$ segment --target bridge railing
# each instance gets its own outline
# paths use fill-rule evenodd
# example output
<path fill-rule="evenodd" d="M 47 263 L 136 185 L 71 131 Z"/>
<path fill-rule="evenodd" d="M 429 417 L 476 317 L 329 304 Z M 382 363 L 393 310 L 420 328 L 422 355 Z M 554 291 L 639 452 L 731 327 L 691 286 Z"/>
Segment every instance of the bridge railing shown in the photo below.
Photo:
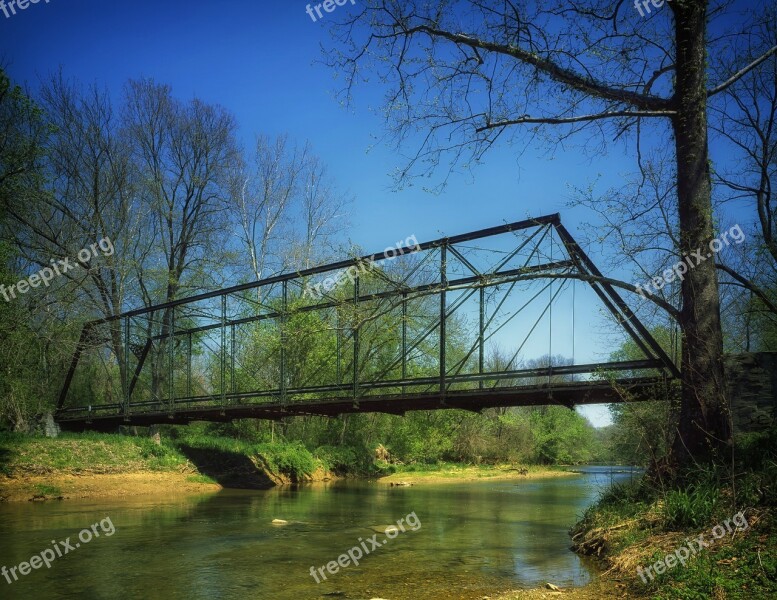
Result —
<path fill-rule="evenodd" d="M 356 404 L 366 397 L 437 393 L 442 397 L 459 392 L 602 379 L 601 369 L 623 373 L 624 377 L 674 376 L 677 369 L 612 287 L 606 284 L 555 214 L 419 244 L 396 246 L 385 251 L 143 308 L 86 325 L 60 396 L 58 418 L 65 419 L 86 415 L 168 412 L 197 407 L 227 408 L 253 403 L 297 403 L 349 398 Z M 571 357 L 554 355 L 552 349 L 567 348 L 553 331 L 554 304 L 582 281 L 645 355 L 637 361 L 575 364 L 573 308 Z"/>

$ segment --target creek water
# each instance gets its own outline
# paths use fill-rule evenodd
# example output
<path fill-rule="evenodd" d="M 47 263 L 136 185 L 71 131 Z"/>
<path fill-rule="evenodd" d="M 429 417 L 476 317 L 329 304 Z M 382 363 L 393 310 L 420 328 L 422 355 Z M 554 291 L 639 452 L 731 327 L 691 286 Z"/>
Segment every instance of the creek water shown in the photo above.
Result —
<path fill-rule="evenodd" d="M 460 482 L 397 487 L 366 481 L 343 481 L 258 491 L 227 490 L 204 496 L 161 497 L 100 501 L 74 501 L 0 504 L 0 565 L 10 569 L 57 544 L 62 555 L 26 575 L 0 576 L 0 598 L 70 598 L 207 599 L 215 598 L 304 599 L 474 599 L 509 589 L 540 586 L 549 581 L 561 587 L 585 584 L 595 573 L 593 566 L 570 551 L 569 529 L 603 489 L 614 482 L 632 477 L 631 472 L 614 472 L 608 467 L 587 467 L 571 476 L 534 480 Z M 363 556 L 343 567 L 332 562 L 356 547 Z M 385 530 L 405 517 L 402 528 Z M 285 525 L 272 524 L 273 519 L 288 521 Z"/>

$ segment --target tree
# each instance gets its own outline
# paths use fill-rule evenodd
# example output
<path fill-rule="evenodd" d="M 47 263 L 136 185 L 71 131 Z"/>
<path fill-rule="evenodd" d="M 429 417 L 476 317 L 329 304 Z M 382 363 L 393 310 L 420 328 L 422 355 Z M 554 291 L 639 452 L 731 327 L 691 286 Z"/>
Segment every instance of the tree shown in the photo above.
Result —
<path fill-rule="evenodd" d="M 8 214 L 22 203 L 35 203 L 42 178 L 41 167 L 42 145 L 47 129 L 40 107 L 32 101 L 20 87 L 14 85 L 0 67 L 0 230 L 3 234 L 0 240 L 0 284 L 11 286 L 19 280 L 18 267 L 21 263 L 18 249 L 8 242 L 14 221 Z M 0 346 L 0 428 L 10 425 L 15 430 L 24 431 L 29 429 L 31 415 L 41 412 L 46 403 L 46 389 L 50 381 L 50 370 L 37 362 L 48 353 L 45 340 L 40 339 L 29 322 L 31 315 L 27 305 L 19 301 L 10 302 L 0 297 L 0 338 L 4 342 Z"/>
<path fill-rule="evenodd" d="M 132 146 L 141 182 L 139 188 L 142 210 L 146 217 L 147 246 L 138 262 L 137 280 L 145 306 L 178 299 L 185 290 L 200 287 L 210 272 L 209 266 L 223 265 L 223 250 L 229 245 L 220 240 L 227 222 L 229 198 L 229 176 L 238 164 L 239 154 L 235 138 L 236 124 L 232 115 L 221 107 L 207 104 L 196 99 L 186 104 L 175 99 L 169 86 L 157 84 L 150 80 L 130 81 L 126 89 L 124 120 L 129 142 Z M 158 399 L 165 378 L 162 366 L 170 333 L 176 318 L 186 318 L 168 307 L 150 317 L 147 324 L 147 337 L 157 334 L 160 340 L 152 355 L 152 395 Z"/>
<path fill-rule="evenodd" d="M 291 143 L 287 136 L 283 135 L 271 140 L 264 135 L 257 138 L 253 162 L 250 166 L 242 166 L 232 177 L 233 213 L 243 246 L 248 253 L 251 277 L 257 280 L 294 269 L 304 269 L 312 266 L 314 260 L 321 262 L 332 252 L 332 237 L 342 216 L 345 201 L 328 181 L 325 167 L 307 145 L 299 147 Z"/>
<path fill-rule="evenodd" d="M 777 327 L 777 56 L 771 55 L 759 68 L 748 73 L 724 91 L 721 105 L 711 107 L 712 128 L 725 144 L 725 149 L 732 158 L 730 167 L 716 170 L 715 178 L 725 202 L 755 206 L 755 224 L 741 252 L 717 263 L 717 267 L 724 275 L 724 282 L 740 293 L 733 298 L 744 317 L 745 349 L 749 350 L 751 334 L 757 335 L 756 347 L 764 350 L 777 348 L 773 341 Z M 771 7 L 765 20 L 749 36 L 747 45 L 740 49 L 736 56 L 737 62 L 745 62 L 761 56 L 777 43 L 777 9 Z M 726 62 L 717 69 L 725 70 Z"/>
<path fill-rule="evenodd" d="M 543 125 L 561 126 L 558 141 L 586 129 L 603 135 L 633 131 L 638 135 L 647 122 L 663 122 L 673 138 L 679 254 L 686 256 L 707 248 L 715 235 L 709 166 L 707 100 L 719 95 L 777 51 L 777 46 L 708 85 L 708 56 L 722 51 L 721 44 L 732 44 L 731 36 L 708 40 L 708 21 L 722 11 L 705 0 L 675 0 L 643 19 L 627 11 L 628 3 L 600 0 L 584 8 L 572 2 L 446 1 L 419 4 L 393 0 L 368 0 L 358 14 L 335 29 L 337 46 L 329 53 L 331 65 L 346 73 L 346 94 L 371 72 L 391 88 L 384 108 L 388 123 L 400 145 L 416 130 L 424 131 L 421 145 L 399 177 L 404 181 L 420 167 L 432 170 L 449 154 L 453 167 L 466 159 L 476 163 L 499 138 L 519 129 L 537 135 L 547 132 Z M 730 444 L 731 435 L 723 377 L 723 342 L 715 261 L 704 261 L 688 272 L 681 285 L 682 371 L 682 402 L 674 456 L 679 465 L 720 456 Z"/>
<path fill-rule="evenodd" d="M 609 406 L 613 421 L 610 441 L 616 460 L 628 462 L 630 464 L 655 464 L 665 460 L 670 450 L 674 436 L 674 423 L 677 419 L 677 408 L 670 398 L 657 397 L 654 401 L 629 402 L 627 393 L 623 402 Z M 650 333 L 668 355 L 674 357 L 679 353 L 675 333 L 662 325 L 651 329 Z M 626 361 L 640 359 L 643 353 L 632 340 L 628 340 L 610 356 L 610 361 Z"/>

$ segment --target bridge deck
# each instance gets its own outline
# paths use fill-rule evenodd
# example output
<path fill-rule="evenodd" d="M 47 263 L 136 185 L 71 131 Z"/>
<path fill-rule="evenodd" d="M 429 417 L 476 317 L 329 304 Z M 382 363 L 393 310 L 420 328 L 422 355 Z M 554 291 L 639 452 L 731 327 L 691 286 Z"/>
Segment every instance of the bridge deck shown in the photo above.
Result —
<path fill-rule="evenodd" d="M 397 394 L 363 397 L 355 401 L 351 397 L 333 398 L 319 401 L 256 403 L 249 403 L 226 406 L 213 406 L 184 409 L 176 408 L 175 412 L 159 410 L 127 415 L 110 414 L 106 415 L 90 414 L 61 418 L 57 421 L 64 430 L 73 431 L 95 430 L 100 431 L 113 431 L 120 426 L 147 426 L 157 424 L 187 424 L 197 421 L 227 422 L 234 419 L 249 418 L 276 420 L 292 416 L 309 415 L 336 416 L 341 414 L 379 412 L 401 415 L 410 410 L 461 409 L 477 412 L 487 408 L 520 406 L 561 405 L 571 408 L 575 405 L 624 402 L 616 388 L 627 389 L 631 399 L 642 401 L 655 399 L 657 390 L 668 382 L 663 378 L 618 379 L 617 385 L 606 381 L 584 382 L 562 382 L 532 386 L 478 390 L 467 390 L 427 393 Z"/>
<path fill-rule="evenodd" d="M 620 402 L 620 398 L 607 379 L 613 377 L 640 392 L 680 374 L 671 359 L 564 227 L 557 213 L 422 243 L 306 269 L 138 309 L 85 324 L 60 393 L 55 417 L 65 429 L 115 429 L 118 425 L 184 424 L 197 420 L 223 421 L 239 418 L 278 419 L 294 415 L 334 415 L 357 412 L 403 413 L 408 410 L 460 408 L 476 411 L 489 407 Z M 613 356 L 615 348 L 594 350 L 588 339 L 584 345 L 588 360 L 575 356 L 575 287 L 584 299 L 588 293 L 587 314 L 598 305 L 639 354 L 626 361 L 591 362 L 594 356 Z M 589 327 L 588 337 L 598 334 Z"/>

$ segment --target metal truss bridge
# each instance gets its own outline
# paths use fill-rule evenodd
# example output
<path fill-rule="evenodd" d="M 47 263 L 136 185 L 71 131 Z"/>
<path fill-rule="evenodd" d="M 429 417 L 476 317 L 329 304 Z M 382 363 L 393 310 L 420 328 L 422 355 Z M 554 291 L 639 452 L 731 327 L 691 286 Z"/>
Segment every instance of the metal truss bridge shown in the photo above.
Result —
<path fill-rule="evenodd" d="M 655 398 L 656 389 L 680 374 L 671 360 L 554 214 L 413 245 L 402 242 L 384 251 L 139 309 L 85 324 L 62 388 L 55 417 L 63 429 L 111 431 L 122 425 L 185 424 L 195 421 L 227 421 L 239 418 L 279 419 L 295 415 L 325 415 L 366 412 L 402 414 L 406 411 L 455 408 L 477 411 L 491 407 L 606 403 Z M 575 357 L 604 328 L 631 341 L 643 359 L 603 362 Z M 575 298 L 590 295 L 582 313 Z"/>

